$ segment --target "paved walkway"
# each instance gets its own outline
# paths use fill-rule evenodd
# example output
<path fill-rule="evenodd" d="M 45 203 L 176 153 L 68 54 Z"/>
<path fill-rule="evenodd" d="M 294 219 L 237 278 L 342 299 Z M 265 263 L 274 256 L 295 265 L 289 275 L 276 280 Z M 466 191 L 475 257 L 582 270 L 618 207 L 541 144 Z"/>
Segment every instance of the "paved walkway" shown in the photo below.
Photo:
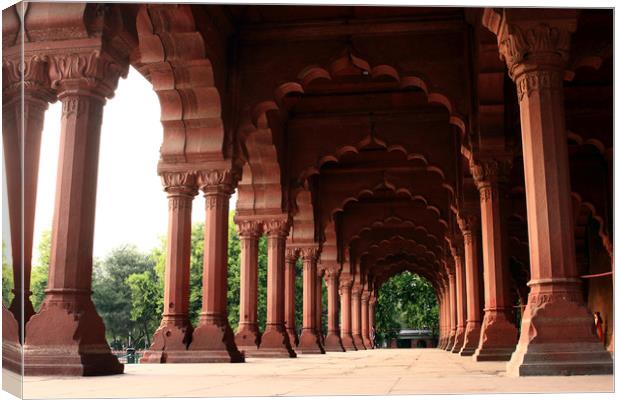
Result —
<path fill-rule="evenodd" d="M 162 397 L 257 396 L 350 395 L 421 394 L 543 392 L 609 392 L 613 390 L 613 376 L 536 377 L 518 378 L 506 377 L 504 373 L 505 362 L 474 363 L 470 358 L 451 354 L 438 349 L 382 349 L 377 350 L 319 355 L 300 355 L 298 359 L 248 359 L 245 364 L 206 364 L 126 365 L 125 374 L 116 376 L 71 378 L 27 377 L 24 383 L 24 398 Z M 10 379 L 6 371 L 3 378 Z"/>

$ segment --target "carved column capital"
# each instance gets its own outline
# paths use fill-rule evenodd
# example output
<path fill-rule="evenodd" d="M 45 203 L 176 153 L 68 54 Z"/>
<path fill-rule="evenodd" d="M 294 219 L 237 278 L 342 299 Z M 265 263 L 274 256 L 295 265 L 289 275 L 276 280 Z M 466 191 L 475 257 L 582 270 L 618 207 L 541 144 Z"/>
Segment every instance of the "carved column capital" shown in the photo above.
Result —
<path fill-rule="evenodd" d="M 23 88 L 26 95 L 40 100 L 46 102 L 53 102 L 56 100 L 54 91 L 52 90 L 48 71 L 48 57 L 44 55 L 25 55 L 23 58 L 19 57 L 3 57 L 3 104 L 21 98 L 16 94 Z"/>
<path fill-rule="evenodd" d="M 325 268 L 325 277 L 328 282 L 335 282 L 336 284 L 339 282 L 340 272 L 338 268 L 336 267 L 331 266 Z"/>
<path fill-rule="evenodd" d="M 225 194 L 229 196 L 234 192 L 234 188 L 239 179 L 238 173 L 234 170 L 228 169 L 211 169 L 209 170 L 205 170 L 197 171 L 197 179 L 199 187 L 206 195 L 213 194 Z"/>
<path fill-rule="evenodd" d="M 298 249 L 294 247 L 287 247 L 286 249 L 285 258 L 287 262 L 291 262 L 294 263 L 296 262 L 299 255 L 299 249 Z"/>
<path fill-rule="evenodd" d="M 556 70 L 561 83 L 563 69 L 565 64 L 568 60 L 570 47 L 570 34 L 576 30 L 577 24 L 577 15 L 575 10 L 555 10 L 543 11 L 541 15 L 528 10 L 506 9 L 496 9 L 486 8 L 483 13 L 482 24 L 496 35 L 501 58 L 506 62 L 511 78 L 516 81 L 522 73 L 537 69 Z M 555 84 L 555 77 L 548 76 L 549 80 L 535 82 L 531 80 L 525 85 Z"/>
<path fill-rule="evenodd" d="M 348 273 L 341 273 L 339 279 L 339 288 L 348 290 L 352 288 L 353 282 L 353 277 Z"/>
<path fill-rule="evenodd" d="M 309 260 L 312 261 L 316 261 L 318 260 L 319 252 L 319 248 L 314 246 L 306 246 L 308 247 L 303 247 L 299 249 L 300 255 L 303 259 L 305 261 Z"/>
<path fill-rule="evenodd" d="M 243 238 L 247 237 L 248 238 L 258 238 L 260 235 L 262 230 L 262 226 L 260 222 L 255 220 L 241 220 L 236 222 L 239 236 Z"/>
<path fill-rule="evenodd" d="M 464 244 L 467 245 L 471 244 L 472 240 L 472 235 L 478 231 L 479 227 L 479 220 L 478 216 L 472 213 L 459 213 L 457 220 L 460 229 L 463 235 Z"/>
<path fill-rule="evenodd" d="M 288 236 L 290 225 L 288 219 L 279 219 L 273 218 L 275 219 L 269 219 L 264 222 L 263 227 L 265 233 L 269 236 L 273 236 L 284 237 Z"/>
<path fill-rule="evenodd" d="M 361 294 L 361 298 L 363 302 L 368 302 L 370 298 L 370 293 L 368 291 L 364 290 L 362 290 Z"/>
<path fill-rule="evenodd" d="M 198 193 L 197 188 L 196 177 L 194 173 L 190 172 L 162 172 L 160 176 L 165 193 L 166 192 L 170 195 L 184 195 L 193 197 Z"/>
<path fill-rule="evenodd" d="M 109 54 L 98 49 L 85 49 L 63 54 L 52 54 L 48 56 L 49 64 L 49 76 L 52 88 L 58 91 L 59 98 L 72 94 L 77 94 L 85 90 L 105 98 L 112 98 L 120 77 L 126 77 L 128 72 L 128 64 L 122 63 L 116 60 Z"/>

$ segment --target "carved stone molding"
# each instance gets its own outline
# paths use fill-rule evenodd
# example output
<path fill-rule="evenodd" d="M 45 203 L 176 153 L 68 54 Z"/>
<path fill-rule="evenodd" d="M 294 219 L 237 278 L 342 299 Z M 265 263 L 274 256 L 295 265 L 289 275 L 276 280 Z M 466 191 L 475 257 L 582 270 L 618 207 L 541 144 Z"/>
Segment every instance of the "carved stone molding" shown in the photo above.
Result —
<path fill-rule="evenodd" d="M 198 182 L 199 187 L 206 195 L 220 193 L 230 195 L 234 192 L 234 188 L 239 179 L 238 172 L 230 169 L 212 169 L 210 170 L 202 170 L 197 172 Z"/>
<path fill-rule="evenodd" d="M 196 177 L 193 172 L 162 172 L 160 176 L 165 191 L 171 195 L 184 195 L 193 197 L 198 194 L 197 188 Z M 69 103 L 71 101 L 63 102 L 63 109 L 65 103 Z"/>
<path fill-rule="evenodd" d="M 471 238 L 472 233 L 477 231 L 479 227 L 479 219 L 477 215 L 470 213 L 459 213 L 457 220 L 460 229 L 466 241 L 466 235 Z"/>
<path fill-rule="evenodd" d="M 288 234 L 290 226 L 289 221 L 284 219 L 270 219 L 265 221 L 263 226 L 265 233 L 269 236 L 273 236 L 286 237 Z"/>
<path fill-rule="evenodd" d="M 251 220 L 244 220 L 242 221 L 237 221 L 238 233 L 240 237 L 249 237 L 256 238 L 260 236 L 262 229 L 262 225 L 259 221 Z"/>
<path fill-rule="evenodd" d="M 351 288 L 353 284 L 353 279 L 350 274 L 346 273 L 348 274 L 341 274 L 339 280 L 339 287 L 342 289 L 347 289 L 347 290 Z"/>
<path fill-rule="evenodd" d="M 49 76 L 52 88 L 59 91 L 59 97 L 63 97 L 66 94 L 76 93 L 81 90 L 90 90 L 104 97 L 108 98 L 112 97 L 116 88 L 119 78 L 127 76 L 128 69 L 128 65 L 122 65 L 115 60 L 110 56 L 98 50 L 89 50 L 66 54 L 54 54 L 48 56 L 49 62 Z"/>
<path fill-rule="evenodd" d="M 33 96 L 47 102 L 55 102 L 55 95 L 51 88 L 48 70 L 48 64 L 49 58 L 44 55 L 33 55 L 22 58 L 3 58 L 3 98 L 7 101 L 16 98 L 15 93 L 20 91 L 23 83 L 25 94 Z"/>
<path fill-rule="evenodd" d="M 480 191 L 481 201 L 487 200 L 482 195 L 486 196 L 490 193 L 483 194 L 483 188 L 492 186 L 497 188 L 497 184 L 508 182 L 510 172 L 512 167 L 512 161 L 503 159 L 485 159 L 470 163 L 470 169 L 476 185 Z"/>
<path fill-rule="evenodd" d="M 300 256 L 305 260 L 303 261 L 310 260 L 316 261 L 318 260 L 319 252 L 319 247 L 309 246 L 307 247 L 303 247 L 299 249 Z"/>
<path fill-rule="evenodd" d="M 286 250 L 285 259 L 290 262 L 294 263 L 296 262 L 299 255 L 299 249 L 292 247 L 287 247 Z"/>

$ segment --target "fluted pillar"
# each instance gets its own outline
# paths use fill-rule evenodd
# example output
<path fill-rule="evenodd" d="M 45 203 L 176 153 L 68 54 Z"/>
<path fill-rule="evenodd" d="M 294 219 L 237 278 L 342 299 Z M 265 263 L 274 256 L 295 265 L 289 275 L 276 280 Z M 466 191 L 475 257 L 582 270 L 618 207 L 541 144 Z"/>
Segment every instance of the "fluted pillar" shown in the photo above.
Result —
<path fill-rule="evenodd" d="M 455 265 L 456 300 L 457 312 L 457 324 L 453 348 L 450 350 L 454 353 L 459 353 L 463 347 L 465 332 L 467 305 L 465 273 L 465 268 L 463 264 L 463 246 L 461 241 L 453 249 L 453 254 Z"/>
<path fill-rule="evenodd" d="M 496 159 L 485 159 L 470 167 L 480 194 L 481 222 L 483 248 L 485 308 L 479 343 L 473 357 L 475 361 L 507 361 L 514 350 L 517 338 L 517 330 L 512 321 L 512 309 L 509 300 L 509 269 L 507 251 L 507 231 L 505 209 L 506 184 L 511 165 L 508 160 Z"/>
<path fill-rule="evenodd" d="M 449 277 L 449 332 L 448 341 L 445 350 L 451 351 L 454 345 L 455 341 L 457 325 L 457 314 L 456 291 L 456 282 L 454 269 L 451 267 L 448 273 Z"/>
<path fill-rule="evenodd" d="M 52 232 L 51 255 L 48 285 L 45 297 L 38 314 L 32 316 L 27 324 L 24 351 L 24 374 L 29 375 L 99 375 L 123 373 L 123 367 L 111 353 L 105 337 L 105 326 L 91 299 L 92 284 L 92 256 L 100 133 L 103 110 L 106 99 L 112 96 L 120 75 L 126 74 L 128 65 L 120 66 L 115 59 L 103 51 L 88 49 L 50 57 L 50 77 L 58 91 L 58 97 L 62 104 L 62 115 L 57 183 Z M 81 65 L 84 67 L 67 69 L 65 65 Z"/>
<path fill-rule="evenodd" d="M 164 289 L 163 316 L 159 327 L 154 334 L 151 346 L 140 360 L 140 363 L 167 363 L 184 362 L 188 355 L 187 348 L 191 340 L 193 329 L 189 317 L 190 265 L 191 243 L 191 222 L 192 202 L 197 193 L 196 177 L 193 173 L 185 172 L 165 172 L 160 175 L 168 198 L 168 225 Z"/>
<path fill-rule="evenodd" d="M 314 247 L 306 247 L 301 250 L 303 261 L 303 327 L 298 348 L 299 352 L 306 354 L 321 354 L 325 353 L 318 334 L 316 309 L 317 305 L 316 297 L 317 295 L 317 265 L 318 249 Z"/>
<path fill-rule="evenodd" d="M 479 280 L 478 253 L 478 245 L 477 240 L 479 220 L 476 215 L 471 213 L 460 216 L 459 221 L 459 225 L 464 237 L 465 267 L 466 290 L 467 302 L 467 318 L 464 343 L 460 354 L 463 356 L 472 356 L 479 344 L 481 326 Z"/>
<path fill-rule="evenodd" d="M 239 349 L 243 351 L 248 355 L 257 350 L 260 344 L 261 335 L 258 325 L 258 314 L 257 310 L 258 302 L 258 242 L 261 232 L 261 227 L 259 221 L 245 220 L 241 220 L 237 222 L 240 241 L 241 252 L 240 257 L 240 292 L 239 325 L 235 337 L 235 341 Z"/>
<path fill-rule="evenodd" d="M 206 207 L 204 233 L 204 253 L 202 298 L 202 308 L 198 325 L 194 331 L 189 349 L 192 353 L 190 362 L 244 362 L 244 357 L 237 348 L 234 338 L 234 334 L 228 322 L 227 297 L 228 281 L 228 262 L 227 258 L 228 242 L 228 220 L 229 200 L 232 193 L 237 179 L 233 171 L 226 169 L 214 169 L 199 172 L 199 187 L 204 193 Z"/>
<path fill-rule="evenodd" d="M 296 264 L 298 255 L 296 250 L 292 248 L 288 248 L 286 252 L 285 269 L 285 324 L 291 346 L 297 347 L 299 343 L 299 339 L 297 334 L 296 321 L 296 312 L 295 308 L 296 304 Z"/>
<path fill-rule="evenodd" d="M 360 284 L 356 283 L 352 286 L 351 295 L 351 316 L 352 334 L 353 340 L 355 347 L 359 350 L 366 350 L 363 340 L 362 335 L 362 302 L 361 298 L 362 292 L 362 288 Z"/>
<path fill-rule="evenodd" d="M 510 76 L 516 83 L 520 108 L 530 256 L 531 279 L 528 300 L 522 319 L 521 333 L 517 347 L 507 367 L 508 374 L 516 375 L 612 374 L 612 358 L 597 339 L 592 322 L 592 316 L 584 304 L 576 264 L 567 143 L 564 111 L 563 76 L 571 41 L 570 34 L 577 28 L 577 12 L 573 10 L 552 10 L 530 13 L 524 10 L 484 9 L 483 24 L 497 35 L 501 57 L 506 61 Z"/>
<path fill-rule="evenodd" d="M 285 285 L 284 281 L 285 271 L 286 239 L 288 235 L 289 225 L 288 218 L 266 220 L 264 229 L 268 237 L 268 265 L 267 288 L 267 318 L 265 330 L 262 337 L 259 351 L 255 356 L 266 357 L 280 357 L 287 358 L 297 357 L 291 345 L 288 333 L 286 332 L 284 311 L 285 307 Z"/>
<path fill-rule="evenodd" d="M 324 344 L 324 349 L 327 351 L 340 352 L 345 351 L 340 337 L 339 316 L 339 305 L 340 301 L 338 291 L 338 286 L 340 273 L 337 266 L 333 266 L 326 269 L 325 274 L 327 285 L 328 307 L 328 313 L 327 317 L 328 321 L 327 333 Z"/>
<path fill-rule="evenodd" d="M 341 322 L 341 339 L 343 347 L 347 351 L 356 351 L 357 349 L 354 342 L 352 334 L 352 301 L 351 303 L 353 279 L 349 274 L 341 274 L 340 279 L 340 300 Z"/>

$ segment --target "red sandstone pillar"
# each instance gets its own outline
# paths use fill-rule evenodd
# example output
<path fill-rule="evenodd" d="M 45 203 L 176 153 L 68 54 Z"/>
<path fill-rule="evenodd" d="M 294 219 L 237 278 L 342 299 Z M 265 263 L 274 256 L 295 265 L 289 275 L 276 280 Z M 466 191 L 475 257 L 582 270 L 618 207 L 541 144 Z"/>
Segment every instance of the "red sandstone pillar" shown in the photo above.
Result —
<path fill-rule="evenodd" d="M 501 55 L 507 63 L 511 78 L 516 82 L 521 114 L 522 141 L 525 177 L 531 272 L 530 289 L 527 306 L 523 315 L 521 333 L 517 348 L 507 367 L 508 373 L 514 375 L 612 374 L 612 359 L 595 335 L 591 314 L 584 305 L 576 265 L 565 120 L 563 90 L 563 74 L 570 43 L 570 33 L 577 29 L 576 10 L 551 10 L 532 13 L 522 10 L 485 9 L 482 23 L 497 35 Z"/>
<path fill-rule="evenodd" d="M 316 292 L 315 301 L 316 301 L 315 312 L 317 334 L 320 343 L 323 348 L 324 346 L 324 337 L 322 317 L 322 289 L 323 277 L 325 273 L 323 269 L 317 268 L 316 283 L 315 288 Z"/>
<path fill-rule="evenodd" d="M 288 234 L 289 226 L 287 219 L 283 218 L 266 221 L 264 229 L 268 236 L 268 265 L 267 288 L 267 319 L 265 331 L 262 336 L 260 348 L 256 355 L 262 357 L 292 357 L 296 357 L 296 353 L 292 348 L 287 332 L 286 332 L 284 311 L 285 303 L 285 298 L 284 294 L 285 285 L 284 281 L 285 269 L 286 238 Z"/>
<path fill-rule="evenodd" d="M 229 200 L 234 188 L 236 180 L 232 171 L 225 169 L 214 169 L 199 172 L 199 186 L 204 193 L 206 208 L 206 216 L 204 236 L 203 297 L 202 309 L 199 322 L 193 333 L 192 341 L 189 348 L 192 352 L 191 357 L 187 362 L 243 362 L 244 358 L 236 346 L 233 333 L 228 321 L 227 303 L 228 273 L 228 262 L 227 258 L 228 244 L 228 218 Z"/>
<path fill-rule="evenodd" d="M 238 229 L 240 240 L 241 253 L 240 262 L 240 308 L 239 325 L 235 337 L 235 341 L 240 350 L 244 351 L 247 355 L 258 349 L 260 344 L 261 334 L 259 331 L 257 310 L 258 290 L 258 242 L 261 231 L 261 227 L 258 221 L 238 221 Z"/>
<path fill-rule="evenodd" d="M 351 310 L 352 334 L 353 340 L 355 347 L 359 350 L 366 350 L 363 341 L 361 329 L 362 329 L 361 312 L 361 300 L 362 288 L 360 284 L 356 283 L 352 286 L 351 295 Z"/>
<path fill-rule="evenodd" d="M 357 349 L 354 342 L 352 334 L 352 318 L 351 293 L 353 281 L 349 274 L 340 274 L 340 298 L 341 302 L 340 306 L 341 316 L 341 339 L 343 347 L 347 351 L 356 351 Z"/>
<path fill-rule="evenodd" d="M 445 348 L 447 338 L 446 327 L 446 307 L 447 303 L 446 298 L 445 289 L 442 285 L 439 298 L 439 325 L 440 323 L 439 332 L 439 342 L 437 347 L 441 349 Z"/>
<path fill-rule="evenodd" d="M 168 227 L 166 257 L 163 319 L 153 336 L 152 345 L 140 360 L 140 363 L 167 363 L 184 362 L 188 355 L 187 348 L 191 340 L 193 330 L 189 317 L 189 292 L 191 241 L 191 220 L 192 202 L 197 193 L 196 176 L 188 172 L 163 172 L 161 177 L 164 188 L 168 195 Z"/>
<path fill-rule="evenodd" d="M 462 261 L 463 259 L 463 251 L 462 244 L 458 243 L 453 249 L 453 253 L 455 264 L 456 301 L 457 309 L 457 325 L 453 347 L 451 351 L 454 353 L 459 353 L 463 346 L 464 341 L 467 306 L 465 272 L 465 268 Z"/>
<path fill-rule="evenodd" d="M 450 329 L 449 331 L 448 342 L 445 349 L 447 351 L 451 351 L 454 345 L 455 341 L 457 325 L 457 313 L 456 290 L 456 285 L 455 272 L 453 267 L 449 267 L 449 299 L 450 303 L 449 312 L 449 323 Z"/>
<path fill-rule="evenodd" d="M 464 237 L 465 265 L 465 270 L 467 305 L 467 320 L 464 344 L 460 353 L 463 356 L 471 356 L 479 345 L 481 321 L 480 308 L 479 275 L 477 243 L 478 218 L 472 214 L 467 214 L 459 218 L 459 225 Z"/>
<path fill-rule="evenodd" d="M 296 316 L 295 307 L 296 303 L 295 292 L 297 252 L 295 249 L 289 248 L 286 253 L 285 278 L 285 324 L 291 346 L 298 346 L 299 342 L 296 327 Z"/>
<path fill-rule="evenodd" d="M 471 165 L 472 172 L 480 193 L 481 221 L 483 248 L 485 307 L 479 343 L 473 357 L 475 361 L 507 361 L 514 350 L 517 338 L 517 331 L 512 321 L 511 314 L 512 310 L 508 298 L 508 280 L 509 272 L 506 248 L 507 243 L 506 230 L 505 205 L 501 204 L 506 191 L 505 185 L 510 167 L 510 162 L 502 160 L 493 160 L 485 159 L 475 165 Z"/>
<path fill-rule="evenodd" d="M 303 327 L 298 348 L 301 353 L 306 354 L 322 354 L 325 352 L 322 346 L 317 331 L 316 304 L 316 290 L 317 278 L 316 265 L 318 254 L 318 249 L 314 247 L 302 248 L 302 255 L 304 268 L 303 273 Z"/>
<path fill-rule="evenodd" d="M 107 53 L 89 50 L 66 55 L 50 56 L 50 76 L 63 106 L 55 208 L 52 233 L 51 255 L 48 285 L 45 298 L 38 314 L 32 316 L 27 324 L 24 351 L 24 374 L 29 375 L 99 375 L 123 373 L 123 366 L 111 353 L 105 337 L 105 327 L 91 299 L 92 255 L 100 132 L 103 109 L 107 97 L 112 96 L 120 75 L 126 73 L 127 67 L 120 67 Z M 80 65 L 84 68 L 67 68 L 66 65 Z"/>
<path fill-rule="evenodd" d="M 20 57 L 3 59 L 5 74 L 3 78 L 3 141 L 11 241 L 11 251 L 14 286 L 13 291 L 15 295 L 9 308 L 18 322 L 20 330 L 22 325 L 22 304 L 24 325 L 35 312 L 30 299 L 30 287 L 32 248 L 36 201 L 40 146 L 45 112 L 49 103 L 56 100 L 51 90 L 45 61 L 41 57 L 33 56 L 23 59 L 23 76 Z"/>
<path fill-rule="evenodd" d="M 370 344 L 370 335 L 369 328 L 370 330 L 369 319 L 369 306 L 370 294 L 367 290 L 363 290 L 361 296 L 361 330 L 362 342 L 366 349 L 370 349 L 372 347 Z"/>
<path fill-rule="evenodd" d="M 327 351 L 335 351 L 340 352 L 345 351 L 341 341 L 339 323 L 339 298 L 338 289 L 339 273 L 337 265 L 326 269 L 327 294 L 328 296 L 328 328 L 327 335 L 325 339 L 324 348 Z"/>

